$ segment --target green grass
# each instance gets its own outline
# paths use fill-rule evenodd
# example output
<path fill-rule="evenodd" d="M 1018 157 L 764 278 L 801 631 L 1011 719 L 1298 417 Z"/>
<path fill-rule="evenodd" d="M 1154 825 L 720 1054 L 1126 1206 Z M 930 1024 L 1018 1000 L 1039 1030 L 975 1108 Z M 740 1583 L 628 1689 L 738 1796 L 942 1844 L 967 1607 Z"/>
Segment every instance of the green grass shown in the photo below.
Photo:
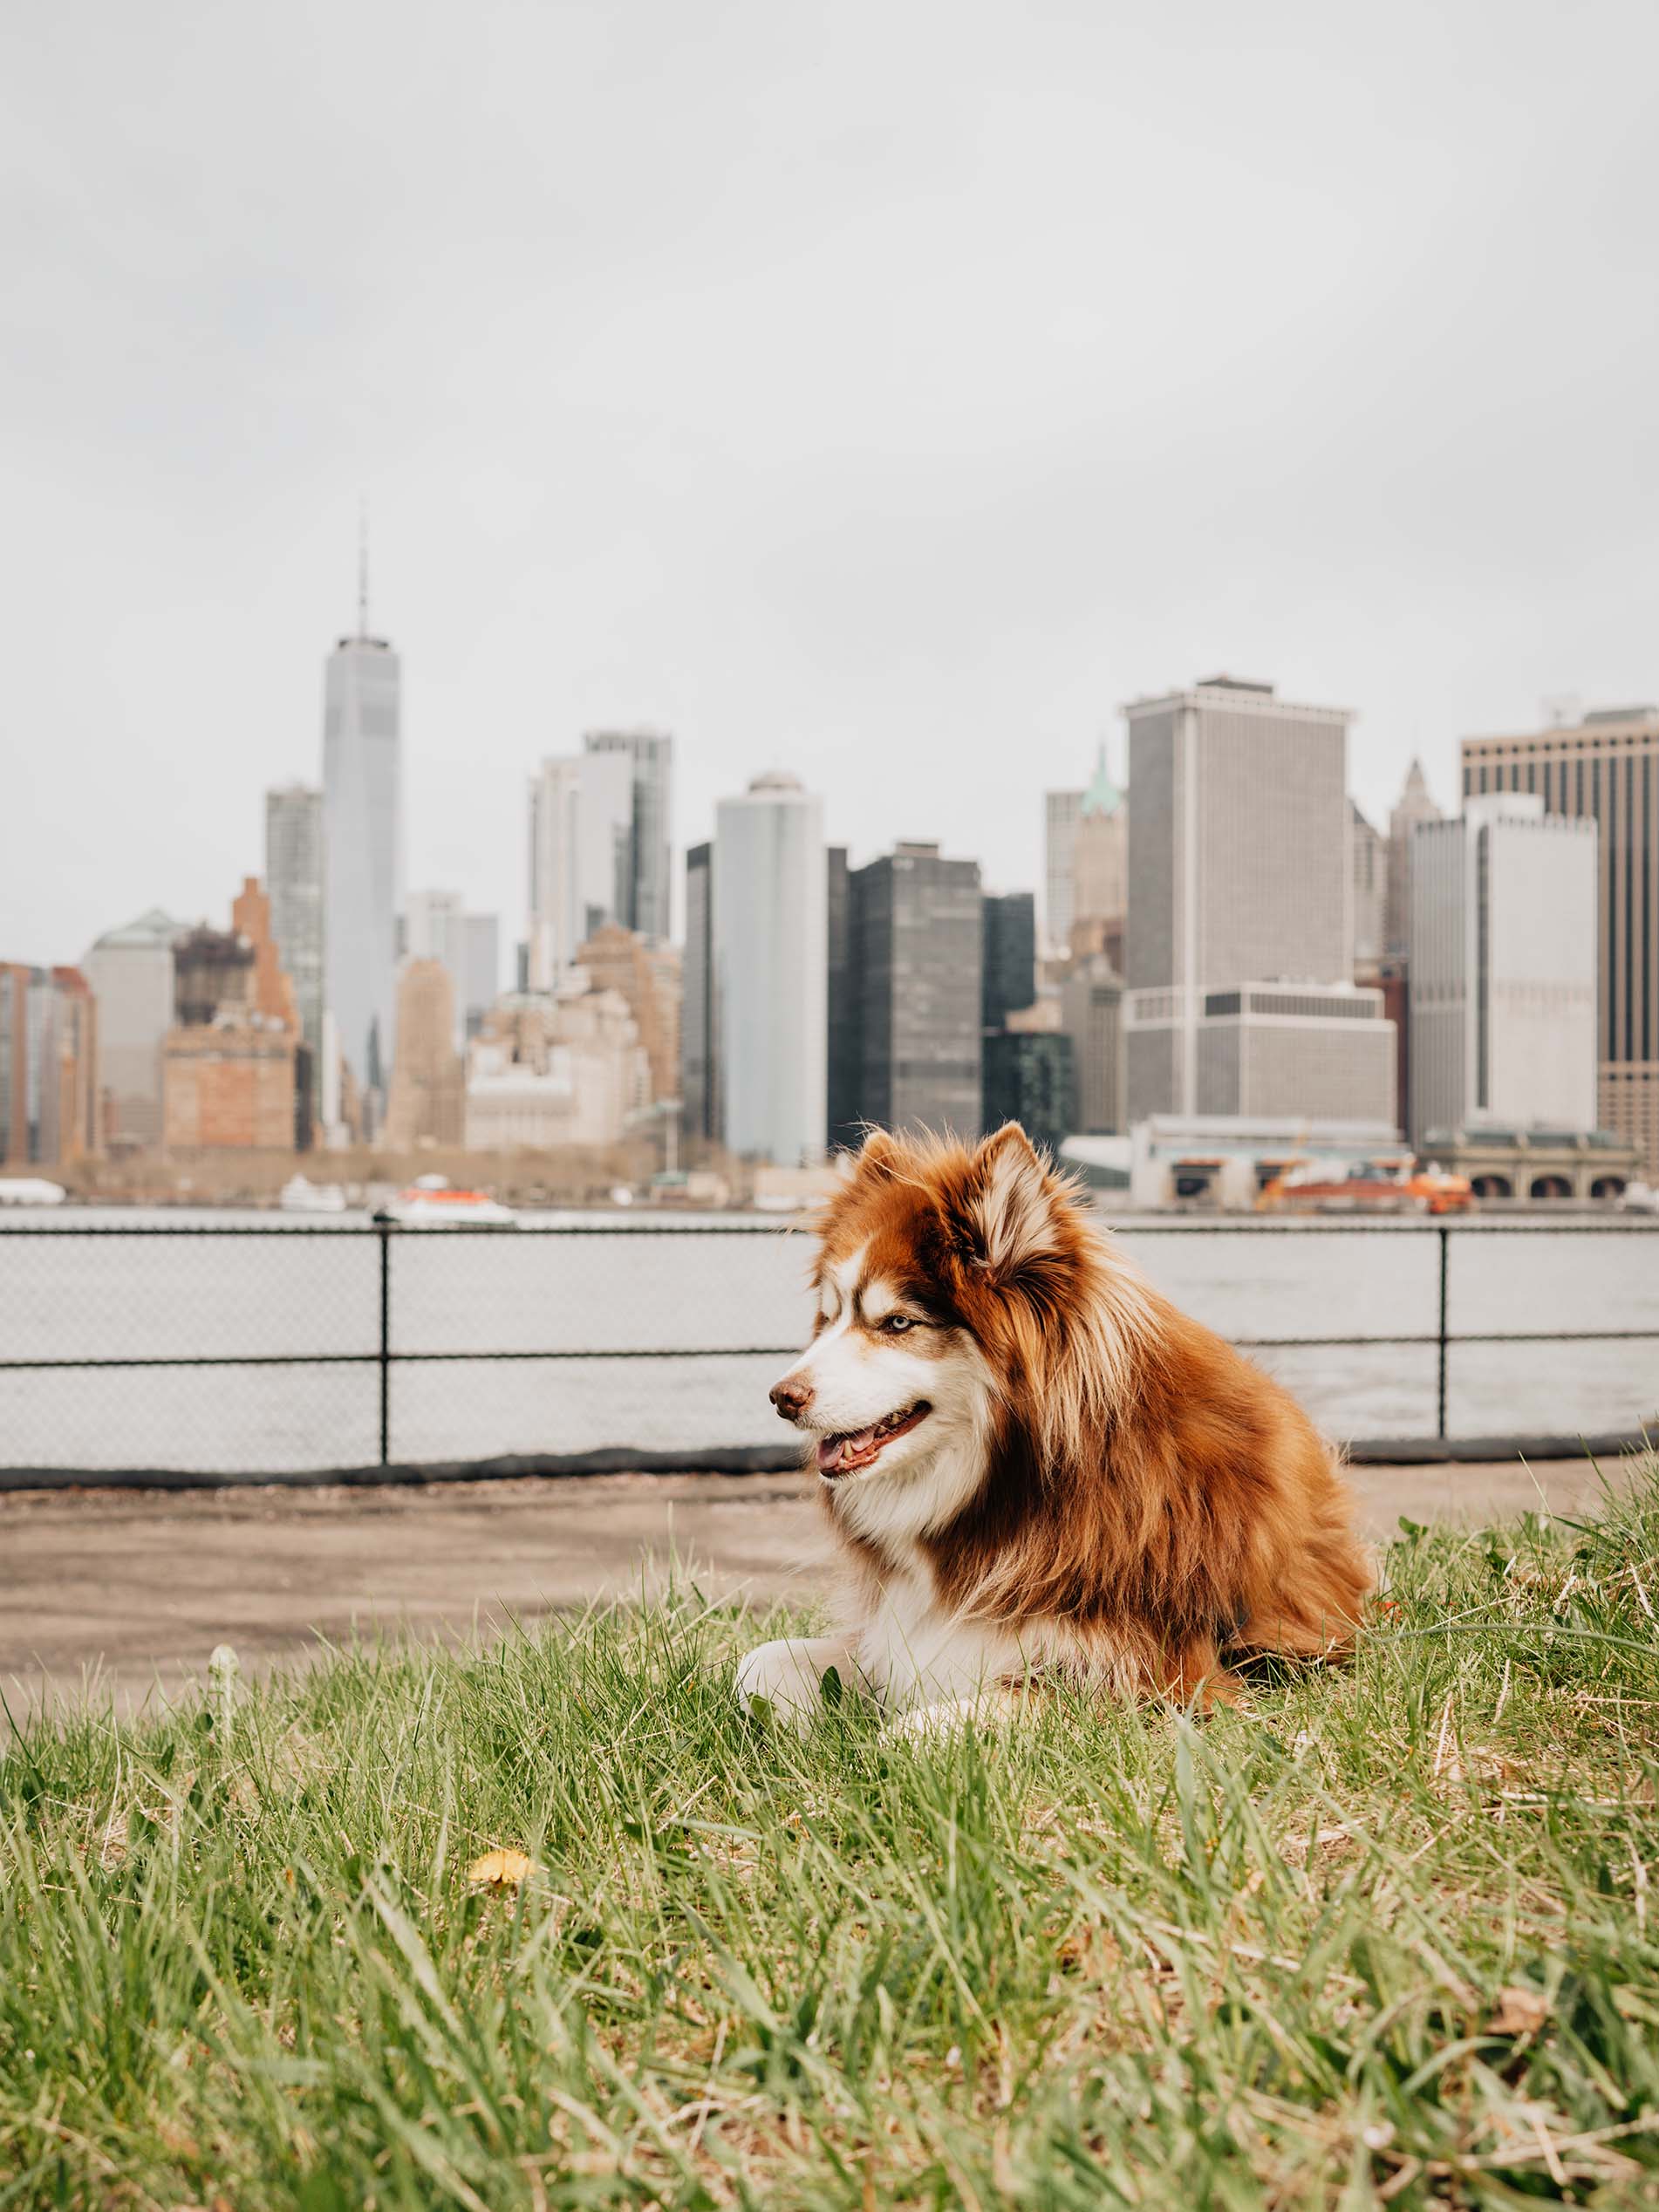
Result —
<path fill-rule="evenodd" d="M 797 1738 L 741 1721 L 728 1684 L 756 1623 L 682 1585 L 668 1601 L 515 1637 L 482 1654 L 364 1649 L 152 1723 L 65 1712 L 13 1736 L 0 1763 L 0 2204 L 276 2208 L 802 2205 L 1510 2206 L 1537 2200 L 1659 2205 L 1659 1465 L 1650 1483 L 1592 1526 L 1527 1521 L 1488 1537 L 1417 1533 L 1390 1554 L 1390 1594 L 1350 1671 L 1256 1683 L 1246 1709 L 1207 1720 L 1048 1696 L 1011 1735 L 893 1743 L 850 1700 Z M 480 1891 L 468 1863 L 508 1845 L 536 1862 L 521 1891 Z"/>

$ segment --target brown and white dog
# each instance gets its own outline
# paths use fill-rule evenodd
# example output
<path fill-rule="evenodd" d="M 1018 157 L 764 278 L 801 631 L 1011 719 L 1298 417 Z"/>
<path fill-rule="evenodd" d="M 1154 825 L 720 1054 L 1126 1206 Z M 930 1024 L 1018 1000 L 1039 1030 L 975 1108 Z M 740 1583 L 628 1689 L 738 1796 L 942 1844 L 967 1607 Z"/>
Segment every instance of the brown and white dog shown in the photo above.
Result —
<path fill-rule="evenodd" d="M 850 1602 L 841 1634 L 768 1643 L 747 1654 L 737 1673 L 740 1696 L 798 1717 L 816 1709 L 830 1667 L 918 1727 L 965 1714 L 1036 1674 L 1056 1672 L 1130 1698 L 1231 1699 L 1239 1685 L 1226 1662 L 1247 1653 L 1333 1658 L 1349 1649 L 1370 1578 L 1332 1451 L 1283 1389 L 1155 1292 L 1013 1123 L 976 1147 L 873 1132 L 822 1219 L 814 1341 L 770 1393 L 780 1413 L 804 1431 L 848 1577 Z"/>

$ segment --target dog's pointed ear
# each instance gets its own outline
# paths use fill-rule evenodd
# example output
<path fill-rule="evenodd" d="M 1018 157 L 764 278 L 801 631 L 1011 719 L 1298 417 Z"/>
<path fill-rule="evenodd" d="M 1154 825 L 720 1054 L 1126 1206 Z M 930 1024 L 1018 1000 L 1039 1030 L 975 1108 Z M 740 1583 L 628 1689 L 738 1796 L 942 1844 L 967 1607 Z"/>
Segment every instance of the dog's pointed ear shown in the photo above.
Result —
<path fill-rule="evenodd" d="M 871 1125 L 867 1130 L 857 1157 L 857 1170 L 861 1174 L 884 1180 L 891 1179 L 897 1172 L 903 1149 L 898 1140 L 890 1131 Z"/>
<path fill-rule="evenodd" d="M 972 1157 L 966 1201 L 969 1241 L 974 1258 L 993 1281 L 1009 1282 L 1032 1260 L 1055 1253 L 1062 1246 L 1054 1189 L 1043 1163 L 1021 1127 L 1012 1121 L 982 1142 Z"/>

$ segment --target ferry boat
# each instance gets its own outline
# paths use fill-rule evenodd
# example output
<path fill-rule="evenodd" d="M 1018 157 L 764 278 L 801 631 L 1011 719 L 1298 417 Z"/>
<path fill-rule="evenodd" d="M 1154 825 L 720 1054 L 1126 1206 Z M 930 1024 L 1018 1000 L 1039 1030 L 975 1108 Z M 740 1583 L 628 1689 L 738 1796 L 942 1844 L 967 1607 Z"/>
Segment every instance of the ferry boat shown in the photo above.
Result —
<path fill-rule="evenodd" d="M 340 1214 L 347 1210 L 347 1197 L 343 1186 L 338 1184 L 313 1185 L 304 1175 L 297 1173 L 283 1186 L 279 1196 L 279 1207 L 284 1212 L 305 1214 Z"/>
<path fill-rule="evenodd" d="M 58 1205 L 65 1202 L 67 1195 L 65 1187 L 44 1178 L 14 1178 L 0 1179 L 0 1205 L 40 1207 Z"/>
<path fill-rule="evenodd" d="M 1344 1171 L 1335 1164 L 1307 1158 L 1293 1163 L 1264 1186 L 1257 1200 L 1257 1211 L 1267 1212 L 1425 1212 L 1434 1216 L 1468 1211 L 1475 1202 L 1468 1178 L 1430 1167 L 1414 1171 L 1409 1158 L 1355 1163 Z"/>
<path fill-rule="evenodd" d="M 505 1228 L 517 1225 L 516 1212 L 483 1192 L 451 1188 L 443 1177 L 422 1176 L 381 1207 L 375 1217 L 409 1227 L 478 1225 Z"/>

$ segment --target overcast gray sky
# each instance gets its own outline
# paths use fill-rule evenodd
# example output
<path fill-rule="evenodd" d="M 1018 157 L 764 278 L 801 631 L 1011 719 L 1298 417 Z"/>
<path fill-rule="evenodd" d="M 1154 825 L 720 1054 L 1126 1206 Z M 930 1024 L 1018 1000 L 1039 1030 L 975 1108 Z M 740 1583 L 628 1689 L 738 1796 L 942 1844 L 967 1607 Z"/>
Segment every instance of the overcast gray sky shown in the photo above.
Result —
<path fill-rule="evenodd" d="M 918 0 L 565 0 L 565 4 L 12 3 L 0 68 L 0 957 L 65 960 L 147 905 L 222 917 L 241 871 L 259 868 L 263 787 L 319 771 L 322 655 L 352 618 L 358 494 L 372 503 L 374 617 L 404 653 L 409 883 L 454 885 L 522 929 L 525 771 L 597 722 L 656 721 L 679 739 L 679 843 L 707 835 L 715 796 L 779 764 L 824 791 L 830 833 L 864 857 L 900 836 L 938 836 L 1003 888 L 1036 883 L 1044 786 L 1081 782 L 1122 700 L 1224 668 L 1358 710 L 1352 785 L 1379 812 L 1417 748 L 1446 801 L 1461 734 L 1533 725 L 1546 693 L 1614 703 L 1659 694 L 1659 196 L 1653 157 L 1659 10 L 1640 5 L 1342 4 Z"/>

